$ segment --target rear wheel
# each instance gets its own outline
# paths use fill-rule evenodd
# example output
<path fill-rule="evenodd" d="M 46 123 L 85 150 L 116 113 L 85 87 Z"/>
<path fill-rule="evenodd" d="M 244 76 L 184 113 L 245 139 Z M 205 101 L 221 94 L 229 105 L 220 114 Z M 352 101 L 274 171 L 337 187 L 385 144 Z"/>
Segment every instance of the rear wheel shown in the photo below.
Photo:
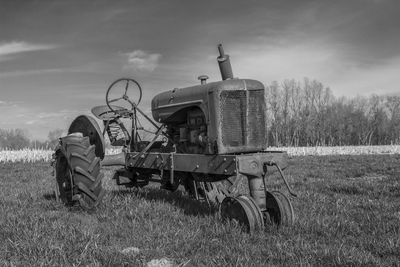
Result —
<path fill-rule="evenodd" d="M 104 190 L 102 187 L 102 181 L 103 175 L 100 171 L 100 158 L 95 155 L 95 145 L 91 145 L 90 142 L 89 137 L 84 137 L 79 133 L 74 133 L 60 139 L 60 143 L 56 151 L 55 169 L 58 191 L 57 193 L 63 203 L 70 206 L 78 203 L 84 209 L 90 210 L 98 206 L 104 194 Z"/>

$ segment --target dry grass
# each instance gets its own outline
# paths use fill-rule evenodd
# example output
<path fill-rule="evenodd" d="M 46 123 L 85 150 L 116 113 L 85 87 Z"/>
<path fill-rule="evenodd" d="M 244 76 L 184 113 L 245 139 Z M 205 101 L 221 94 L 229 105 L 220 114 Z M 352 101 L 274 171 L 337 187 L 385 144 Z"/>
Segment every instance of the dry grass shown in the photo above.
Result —
<path fill-rule="evenodd" d="M 155 185 L 139 190 L 130 190 L 118 188 L 111 179 L 112 169 L 105 169 L 104 187 L 108 190 L 101 208 L 93 213 L 87 213 L 75 208 L 68 208 L 55 201 L 51 188 L 53 181 L 48 163 L 0 163 L 0 256 L 0 266 L 140 266 L 168 259 L 177 265 L 196 266 L 291 266 L 295 265 L 330 266 L 398 266 L 400 261 L 400 155 L 367 155 L 363 156 L 309 156 L 292 158 L 287 172 L 289 181 L 299 195 L 293 202 L 297 218 L 295 226 L 278 229 L 269 226 L 265 231 L 251 235 L 241 232 L 240 227 L 232 223 L 224 224 L 219 220 L 215 209 L 211 209 L 204 203 L 199 203 L 188 198 L 181 192 L 171 193 L 160 190 Z M 268 179 L 268 189 L 283 188 L 282 183 L 273 176 Z"/>

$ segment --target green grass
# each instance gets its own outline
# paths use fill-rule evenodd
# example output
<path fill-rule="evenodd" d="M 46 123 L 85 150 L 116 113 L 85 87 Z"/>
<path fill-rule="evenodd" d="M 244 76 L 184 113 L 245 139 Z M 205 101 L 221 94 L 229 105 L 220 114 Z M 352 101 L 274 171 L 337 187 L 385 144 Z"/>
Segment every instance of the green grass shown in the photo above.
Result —
<path fill-rule="evenodd" d="M 155 186 L 138 190 L 129 190 L 115 186 L 111 180 L 112 170 L 106 168 L 104 184 L 107 194 L 101 207 L 95 213 L 87 213 L 75 208 L 68 208 L 56 202 L 52 193 L 53 180 L 49 163 L 0 163 L 0 265 L 11 266 L 141 266 L 154 259 L 167 258 L 180 266 L 256 266 L 275 265 L 282 266 L 303 265 L 326 266 L 338 265 L 387 266 L 399 266 L 400 256 L 400 155 L 370 155 L 366 156 L 342 156 L 298 157 L 290 159 L 290 166 L 286 171 L 290 183 L 300 197 L 292 199 L 297 219 L 295 225 L 278 229 L 271 227 L 251 235 L 243 233 L 235 223 L 222 223 L 218 218 L 216 210 L 188 198 L 181 192 L 171 193 L 160 190 Z M 281 181 L 273 175 L 268 181 L 268 188 L 285 190 Z M 121 251 L 128 247 L 139 247 L 139 253 L 124 255 Z"/>

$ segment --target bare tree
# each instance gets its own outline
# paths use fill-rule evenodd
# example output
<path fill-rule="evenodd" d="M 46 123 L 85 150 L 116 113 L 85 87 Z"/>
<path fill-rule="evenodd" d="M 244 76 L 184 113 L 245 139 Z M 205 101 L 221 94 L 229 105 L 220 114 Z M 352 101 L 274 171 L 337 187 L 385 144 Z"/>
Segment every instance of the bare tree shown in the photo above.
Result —
<path fill-rule="evenodd" d="M 54 129 L 48 133 L 48 145 L 50 148 L 54 148 L 58 143 L 59 138 L 64 134 L 64 130 L 62 129 Z"/>
<path fill-rule="evenodd" d="M 0 129 L 0 147 L 4 149 L 13 149 L 11 150 L 21 149 L 25 148 L 29 146 L 29 140 L 27 131 L 20 129 Z"/>
<path fill-rule="evenodd" d="M 282 145 L 289 146 L 341 145 L 375 145 L 400 143 L 400 96 L 381 96 L 373 95 L 367 98 L 359 96 L 349 99 L 345 97 L 336 98 L 329 87 L 325 87 L 320 81 L 304 78 L 302 83 L 293 80 L 285 80 L 281 83 L 274 82 L 267 87 L 266 94 L 268 129 L 269 145 L 278 146 Z"/>

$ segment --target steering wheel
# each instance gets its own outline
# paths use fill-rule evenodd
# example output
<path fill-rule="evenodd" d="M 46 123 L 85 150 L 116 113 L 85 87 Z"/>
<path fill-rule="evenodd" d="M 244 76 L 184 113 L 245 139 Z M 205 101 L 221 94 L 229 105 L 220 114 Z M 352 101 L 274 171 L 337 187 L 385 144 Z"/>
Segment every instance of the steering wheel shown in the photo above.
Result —
<path fill-rule="evenodd" d="M 117 114 L 126 115 L 130 111 L 126 108 L 116 110 L 113 108 L 117 107 L 111 104 L 118 101 L 125 101 L 129 103 L 131 107 L 130 108 L 131 110 L 137 106 L 140 102 L 142 98 L 142 91 L 141 87 L 139 83 L 133 79 L 127 78 L 122 78 L 113 82 L 109 87 L 106 94 L 106 101 L 107 105 L 111 111 Z M 137 102 L 135 103 L 128 95 L 128 89 L 130 85 L 134 86 L 137 88 L 135 89 L 139 91 L 139 97 Z M 112 90 L 114 93 L 118 91 L 122 92 L 117 96 L 121 95 L 120 97 L 116 97 L 112 95 Z"/>

